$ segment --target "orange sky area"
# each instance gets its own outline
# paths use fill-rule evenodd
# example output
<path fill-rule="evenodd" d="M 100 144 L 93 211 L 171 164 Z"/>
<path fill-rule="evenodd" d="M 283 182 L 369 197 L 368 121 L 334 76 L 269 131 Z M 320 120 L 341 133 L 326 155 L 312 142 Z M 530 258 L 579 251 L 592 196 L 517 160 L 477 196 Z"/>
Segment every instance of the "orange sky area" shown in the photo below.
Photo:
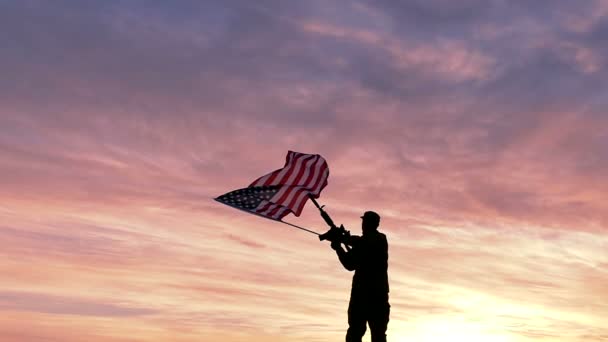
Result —
<path fill-rule="evenodd" d="M 335 222 L 360 235 L 361 213 L 371 209 L 382 215 L 380 230 L 388 236 L 391 316 L 387 334 L 390 342 L 583 342 L 608 341 L 608 166 L 607 65 L 604 59 L 608 2 L 599 0 L 582 6 L 560 1 L 541 7 L 532 2 L 364 1 L 332 3 L 313 1 L 289 5 L 272 0 L 253 3 L 239 0 L 226 3 L 188 1 L 144 6 L 126 2 L 51 3 L 31 1 L 8 1 L 0 4 L 0 126 L 0 342 L 140 342 L 157 341 L 288 342 L 343 341 L 352 275 L 342 267 L 329 245 L 312 234 L 224 206 L 212 198 L 250 184 L 254 179 L 283 166 L 287 150 L 323 155 L 331 173 L 319 200 Z M 327 228 L 312 203 L 307 203 L 300 218 L 289 214 L 284 220 L 323 233 Z"/>

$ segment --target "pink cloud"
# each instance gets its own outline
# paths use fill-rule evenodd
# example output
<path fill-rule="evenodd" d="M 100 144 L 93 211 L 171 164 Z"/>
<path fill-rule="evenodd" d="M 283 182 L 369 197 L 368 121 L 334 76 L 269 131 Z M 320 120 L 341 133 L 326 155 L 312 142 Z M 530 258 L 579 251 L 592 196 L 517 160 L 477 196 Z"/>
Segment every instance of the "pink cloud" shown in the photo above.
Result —
<path fill-rule="evenodd" d="M 234 2 L 231 6 L 194 4 L 139 10 L 128 5 L 62 9 L 39 4 L 11 5 L 0 16 L 9 28 L 8 53 L 0 65 L 5 72 L 0 84 L 0 148 L 0 335 L 11 341 L 35 340 L 66 341 L 322 341 L 343 339 L 351 275 L 342 269 L 330 247 L 315 236 L 281 224 L 241 213 L 211 200 L 215 196 L 247 185 L 255 178 L 281 166 L 287 149 L 324 155 L 332 170 L 321 200 L 333 218 L 356 234 L 360 233 L 360 213 L 371 208 L 383 215 L 381 228 L 389 238 L 392 316 L 388 331 L 391 339 L 427 340 L 442 333 L 465 340 L 528 341 L 541 337 L 564 341 L 590 340 L 604 337 L 608 307 L 598 299 L 606 296 L 606 214 L 607 128 L 604 107 L 601 21 L 594 16 L 589 24 L 581 24 L 578 12 L 564 18 L 571 5 L 495 7 L 475 1 L 455 4 L 434 1 L 423 4 L 382 2 L 333 9 L 315 2 L 296 8 Z M 310 203 L 301 217 L 285 219 L 321 232 L 327 228 Z"/>

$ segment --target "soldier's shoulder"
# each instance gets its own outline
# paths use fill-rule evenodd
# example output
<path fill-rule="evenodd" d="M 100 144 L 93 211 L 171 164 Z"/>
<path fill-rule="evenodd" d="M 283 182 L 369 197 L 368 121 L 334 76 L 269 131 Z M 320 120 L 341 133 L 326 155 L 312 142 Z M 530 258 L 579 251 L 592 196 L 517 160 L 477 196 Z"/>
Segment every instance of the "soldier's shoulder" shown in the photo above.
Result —
<path fill-rule="evenodd" d="M 387 237 L 384 233 L 380 233 L 380 238 L 382 242 L 382 244 L 388 246 L 388 241 Z"/>
<path fill-rule="evenodd" d="M 381 232 L 377 231 L 376 230 L 375 239 L 385 241 L 387 240 L 387 238 L 385 234 Z"/>

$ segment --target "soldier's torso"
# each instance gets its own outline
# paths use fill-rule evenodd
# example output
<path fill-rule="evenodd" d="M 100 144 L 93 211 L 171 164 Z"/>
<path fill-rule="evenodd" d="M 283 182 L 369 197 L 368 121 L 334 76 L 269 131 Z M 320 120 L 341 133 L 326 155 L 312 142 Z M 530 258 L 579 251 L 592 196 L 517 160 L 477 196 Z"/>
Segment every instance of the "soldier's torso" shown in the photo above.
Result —
<path fill-rule="evenodd" d="M 385 235 L 376 231 L 357 238 L 353 243 L 353 251 L 357 260 L 357 267 L 354 274 L 352 286 L 351 299 L 368 299 L 376 301 L 381 301 L 388 300 L 389 287 L 388 282 L 388 245 Z"/>

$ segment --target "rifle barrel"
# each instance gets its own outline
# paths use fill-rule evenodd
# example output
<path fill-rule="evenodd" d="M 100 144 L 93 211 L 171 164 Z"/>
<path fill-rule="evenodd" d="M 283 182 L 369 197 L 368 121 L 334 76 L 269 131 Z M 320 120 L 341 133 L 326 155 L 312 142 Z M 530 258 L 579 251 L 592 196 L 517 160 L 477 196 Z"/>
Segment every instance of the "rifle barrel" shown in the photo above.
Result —
<path fill-rule="evenodd" d="M 315 198 L 310 195 L 309 196 L 309 197 L 315 206 L 320 210 L 322 210 L 321 206 L 318 203 L 315 199 Z"/>

